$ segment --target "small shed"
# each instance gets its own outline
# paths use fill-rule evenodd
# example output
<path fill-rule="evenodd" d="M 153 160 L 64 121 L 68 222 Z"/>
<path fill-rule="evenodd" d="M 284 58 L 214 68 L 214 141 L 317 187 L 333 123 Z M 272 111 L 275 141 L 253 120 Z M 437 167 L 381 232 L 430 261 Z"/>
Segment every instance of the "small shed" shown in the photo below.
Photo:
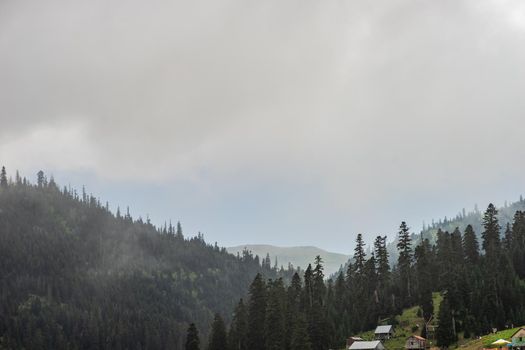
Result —
<path fill-rule="evenodd" d="M 413 335 L 408 338 L 406 342 L 405 347 L 407 350 L 422 350 L 426 349 L 427 345 L 427 340 L 421 336 Z"/>
<path fill-rule="evenodd" d="M 525 328 L 519 328 L 511 337 L 512 341 L 510 345 L 513 347 L 511 348 L 520 348 L 524 347 L 525 349 Z"/>
<path fill-rule="evenodd" d="M 373 341 L 356 341 L 347 349 L 352 350 L 386 350 L 384 346 L 381 341 L 377 340 Z"/>
<path fill-rule="evenodd" d="M 377 326 L 377 327 L 374 333 L 375 335 L 375 339 L 378 340 L 387 340 L 393 337 L 394 333 L 394 329 L 392 325 L 380 325 L 382 326 Z"/>
<path fill-rule="evenodd" d="M 354 342 L 359 341 L 363 341 L 363 339 L 359 337 L 350 337 L 347 339 L 346 346 L 347 350 Z"/>

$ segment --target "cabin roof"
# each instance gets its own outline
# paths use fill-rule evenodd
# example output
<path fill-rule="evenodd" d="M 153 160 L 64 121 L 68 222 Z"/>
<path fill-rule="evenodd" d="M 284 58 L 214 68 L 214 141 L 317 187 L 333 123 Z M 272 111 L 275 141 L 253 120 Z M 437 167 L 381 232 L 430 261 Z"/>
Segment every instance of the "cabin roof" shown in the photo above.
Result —
<path fill-rule="evenodd" d="M 415 338 L 419 340 L 426 341 L 426 339 L 420 336 L 416 335 L 412 335 L 408 338 L 410 339 L 411 338 Z"/>
<path fill-rule="evenodd" d="M 523 328 L 519 328 L 511 337 L 512 338 L 514 338 L 516 334 L 518 334 L 520 332 L 525 331 L 525 328 L 521 327 Z"/>
<path fill-rule="evenodd" d="M 357 341 L 352 344 L 349 348 L 349 350 L 365 350 L 376 349 L 381 342 L 378 340 L 374 341 Z"/>
<path fill-rule="evenodd" d="M 377 326 L 377 327 L 374 333 L 377 334 L 382 334 L 389 333 L 393 331 L 393 326 L 391 325 L 380 325 L 382 326 Z"/>

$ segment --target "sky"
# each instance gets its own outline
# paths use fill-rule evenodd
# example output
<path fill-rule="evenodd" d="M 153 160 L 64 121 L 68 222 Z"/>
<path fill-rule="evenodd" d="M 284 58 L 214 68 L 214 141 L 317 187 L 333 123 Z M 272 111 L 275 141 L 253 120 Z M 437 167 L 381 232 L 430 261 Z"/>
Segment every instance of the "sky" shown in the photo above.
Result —
<path fill-rule="evenodd" d="M 62 185 L 85 188 L 115 208 L 129 206 L 133 216 L 149 217 L 156 223 L 180 220 L 188 236 L 201 231 L 207 240 L 223 246 L 258 243 L 287 246 L 312 245 L 340 253 L 351 253 L 357 233 L 363 233 L 369 241 L 379 233 L 393 238 L 402 219 L 418 232 L 423 222 L 454 215 L 464 208 L 515 200 L 524 192 L 525 124 L 525 3 L 520 0 L 425 1 L 383 0 L 212 0 L 181 1 L 177 0 L 90 0 L 1 0 L 0 5 L 0 161 L 12 176 L 16 169 L 31 179 L 40 168 Z"/>

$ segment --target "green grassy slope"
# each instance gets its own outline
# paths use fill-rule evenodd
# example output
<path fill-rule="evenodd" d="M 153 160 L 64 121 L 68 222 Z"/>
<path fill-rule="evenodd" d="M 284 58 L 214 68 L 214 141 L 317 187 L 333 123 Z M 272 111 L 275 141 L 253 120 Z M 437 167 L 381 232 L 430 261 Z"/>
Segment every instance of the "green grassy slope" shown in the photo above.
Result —
<path fill-rule="evenodd" d="M 422 316 L 418 316 L 419 307 L 415 306 L 404 310 L 402 314 L 396 317 L 392 324 L 395 324 L 395 334 L 393 338 L 385 342 L 386 349 L 391 350 L 397 350 L 404 349 L 406 339 L 412 334 L 419 335 L 424 324 Z M 433 293 L 434 310 L 434 314 L 437 315 L 440 304 L 443 298 L 439 293 Z M 374 340 L 374 330 L 365 332 L 361 333 L 358 336 L 366 340 Z M 437 324 L 437 320 L 433 319 L 432 324 Z"/>
<path fill-rule="evenodd" d="M 458 349 L 471 350 L 476 350 L 484 348 L 490 348 L 493 342 L 499 339 L 504 339 L 510 341 L 510 337 L 520 328 L 518 327 L 516 328 L 508 329 L 500 331 L 496 333 L 483 336 L 479 339 L 472 340 L 461 344 L 457 346 Z"/>

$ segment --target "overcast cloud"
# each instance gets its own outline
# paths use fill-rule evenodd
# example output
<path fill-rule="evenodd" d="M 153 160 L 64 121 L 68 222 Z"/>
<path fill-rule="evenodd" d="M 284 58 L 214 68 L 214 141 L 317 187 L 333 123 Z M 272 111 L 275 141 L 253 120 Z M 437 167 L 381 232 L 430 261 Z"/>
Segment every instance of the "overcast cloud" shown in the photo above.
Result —
<path fill-rule="evenodd" d="M 146 211 L 161 221 L 168 217 L 185 221 L 191 231 L 204 230 L 207 236 L 226 245 L 247 243 L 310 244 L 342 252 L 351 250 L 356 232 L 392 234 L 401 220 L 408 219 L 416 229 L 424 219 L 454 214 L 464 206 L 517 198 L 523 189 L 525 149 L 525 4 L 521 1 L 372 1 L 332 0 L 108 1 L 34 1 L 3 0 L 0 4 L 0 163 L 30 175 L 40 168 L 89 185 L 100 196 L 131 205 L 143 216 Z M 315 236 L 324 229 L 322 242 Z"/>

